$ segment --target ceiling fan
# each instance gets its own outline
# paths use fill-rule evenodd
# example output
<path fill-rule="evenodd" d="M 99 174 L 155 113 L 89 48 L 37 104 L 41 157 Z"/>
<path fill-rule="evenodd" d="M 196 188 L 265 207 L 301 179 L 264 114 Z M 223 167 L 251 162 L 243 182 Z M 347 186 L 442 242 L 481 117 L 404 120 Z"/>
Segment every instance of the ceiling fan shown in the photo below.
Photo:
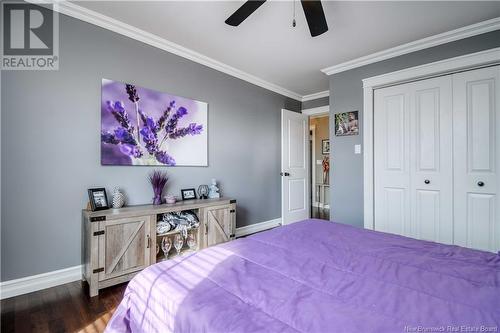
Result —
<path fill-rule="evenodd" d="M 313 37 L 320 35 L 329 30 L 321 2 L 318 0 L 301 0 L 302 7 L 308 24 L 311 35 Z M 227 24 L 233 26 L 237 26 L 240 24 L 263 4 L 267 0 L 248 0 L 230 16 L 225 22 Z M 295 19 L 293 25 L 295 27 Z"/>

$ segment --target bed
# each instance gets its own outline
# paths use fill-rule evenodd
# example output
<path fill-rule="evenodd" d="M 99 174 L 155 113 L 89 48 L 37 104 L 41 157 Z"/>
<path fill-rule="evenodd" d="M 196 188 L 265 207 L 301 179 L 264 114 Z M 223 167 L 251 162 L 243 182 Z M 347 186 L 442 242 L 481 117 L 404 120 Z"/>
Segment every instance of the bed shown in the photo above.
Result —
<path fill-rule="evenodd" d="M 260 233 L 150 266 L 135 277 L 129 284 L 122 300 L 107 327 L 106 332 L 376 332 L 500 332 L 500 254 L 484 252 L 412 239 L 331 222 L 311 219 Z"/>

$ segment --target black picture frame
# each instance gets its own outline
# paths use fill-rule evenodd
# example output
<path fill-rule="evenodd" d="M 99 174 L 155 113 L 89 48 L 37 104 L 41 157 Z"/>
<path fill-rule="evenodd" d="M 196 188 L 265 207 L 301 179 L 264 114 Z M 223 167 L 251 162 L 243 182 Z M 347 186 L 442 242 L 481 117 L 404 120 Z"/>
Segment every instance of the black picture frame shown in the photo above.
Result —
<path fill-rule="evenodd" d="M 88 189 L 88 192 L 91 209 L 92 211 L 96 211 L 109 209 L 109 203 L 107 198 L 106 189 L 104 188 L 90 188 L 92 189 Z"/>
<path fill-rule="evenodd" d="M 196 192 L 197 191 L 193 188 L 189 188 L 187 189 L 181 189 L 181 194 L 182 200 L 192 200 L 197 199 Z"/>
<path fill-rule="evenodd" d="M 329 155 L 330 153 L 330 141 L 329 139 L 326 139 L 322 140 L 322 154 L 325 155 Z"/>

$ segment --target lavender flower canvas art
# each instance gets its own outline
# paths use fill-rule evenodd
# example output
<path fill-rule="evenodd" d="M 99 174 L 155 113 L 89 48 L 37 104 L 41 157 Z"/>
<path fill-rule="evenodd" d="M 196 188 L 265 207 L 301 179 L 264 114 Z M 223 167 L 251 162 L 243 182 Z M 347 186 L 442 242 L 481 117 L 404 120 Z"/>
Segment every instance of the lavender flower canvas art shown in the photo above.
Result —
<path fill-rule="evenodd" d="M 153 165 L 176 166 L 208 166 L 207 147 L 207 122 L 208 104 L 203 102 L 164 93 L 112 80 L 102 79 L 101 114 L 101 165 Z"/>

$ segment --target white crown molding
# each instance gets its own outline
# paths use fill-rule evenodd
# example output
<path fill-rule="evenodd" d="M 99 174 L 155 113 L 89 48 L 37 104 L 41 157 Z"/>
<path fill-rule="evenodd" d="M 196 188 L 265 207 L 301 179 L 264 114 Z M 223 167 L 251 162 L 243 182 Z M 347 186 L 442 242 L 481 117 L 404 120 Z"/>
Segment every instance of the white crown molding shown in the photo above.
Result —
<path fill-rule="evenodd" d="M 317 107 L 314 108 L 304 109 L 300 112 L 303 114 L 311 116 L 324 114 L 328 114 L 330 110 L 330 109 L 329 105 L 325 106 Z"/>
<path fill-rule="evenodd" d="M 459 71 L 465 69 L 469 70 L 478 66 L 485 66 L 499 64 L 500 62 L 500 47 L 491 49 L 464 55 L 422 65 L 380 75 L 363 79 L 363 88 L 370 88 L 372 89 L 395 84 L 433 76 L 443 75 Z"/>
<path fill-rule="evenodd" d="M 301 101 L 303 102 L 317 99 L 329 96 L 329 90 L 324 90 L 326 91 L 323 91 L 315 93 L 302 96 Z"/>
<path fill-rule="evenodd" d="M 264 231 L 270 229 L 280 226 L 281 226 L 282 222 L 281 218 L 271 220 L 262 222 L 246 226 L 237 228 L 236 229 L 235 233 L 236 237 L 241 237 L 252 234 L 258 232 Z"/>
<path fill-rule="evenodd" d="M 0 283 L 0 299 L 4 299 L 48 288 L 67 283 L 79 280 L 82 278 L 82 265 L 76 266 L 54 271 L 22 278 L 1 282 Z"/>
<path fill-rule="evenodd" d="M 195 62 L 224 73 L 248 82 L 263 88 L 296 100 L 301 101 L 303 96 L 299 94 L 250 74 L 182 46 L 118 20 L 96 12 L 67 1 L 27 0 L 29 2 L 37 4 L 41 4 L 51 2 L 59 4 L 53 9 L 63 14 L 120 34 Z"/>
<path fill-rule="evenodd" d="M 320 70 L 325 74 L 330 75 L 338 73 L 384 60 L 406 54 L 447 43 L 481 34 L 500 29 L 500 17 L 496 18 L 474 24 L 425 38 L 388 49 L 332 66 Z"/>

